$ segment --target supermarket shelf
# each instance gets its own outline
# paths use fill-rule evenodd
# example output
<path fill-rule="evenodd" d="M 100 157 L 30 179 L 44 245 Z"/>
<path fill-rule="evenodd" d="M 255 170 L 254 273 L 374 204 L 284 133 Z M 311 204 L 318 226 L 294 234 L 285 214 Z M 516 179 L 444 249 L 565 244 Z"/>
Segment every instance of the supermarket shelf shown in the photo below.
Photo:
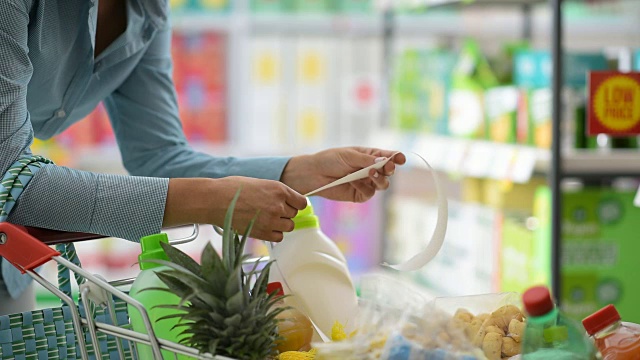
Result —
<path fill-rule="evenodd" d="M 548 0 L 424 0 L 420 1 L 417 1 L 414 7 L 419 7 L 421 6 L 431 8 L 439 7 L 462 6 L 520 6 L 527 5 L 548 4 Z"/>
<path fill-rule="evenodd" d="M 370 145 L 381 148 L 396 149 L 409 153 L 417 153 L 424 157 L 434 169 L 453 174 L 471 177 L 509 180 L 518 183 L 527 183 L 535 173 L 547 173 L 550 157 L 550 151 L 528 146 L 498 143 L 488 141 L 464 139 L 436 135 L 424 134 L 417 135 L 388 130 L 382 130 L 374 134 L 370 140 Z M 409 164 L 421 165 L 416 158 L 409 155 Z"/>
<path fill-rule="evenodd" d="M 327 15 L 307 15 L 301 14 L 279 15 L 253 15 L 243 18 L 236 14 L 194 13 L 179 13 L 172 16 L 173 28 L 180 31 L 212 31 L 224 33 L 232 32 L 242 18 L 253 34 L 328 35 L 368 35 L 373 36 L 382 35 L 384 26 L 382 16 L 345 14 Z M 518 29 L 522 21 L 520 17 L 514 16 L 487 19 L 471 23 L 465 17 L 458 14 L 422 15 L 401 14 L 396 16 L 394 32 L 401 36 L 405 35 L 423 36 L 427 34 L 433 36 L 443 35 L 460 36 L 481 31 L 484 36 L 504 37 L 510 34 L 505 29 Z M 640 24 L 631 13 L 627 16 L 615 19 L 566 19 L 566 33 L 581 37 L 598 36 L 604 34 L 608 36 L 629 36 L 637 34 L 640 30 Z M 535 36 L 542 38 L 550 35 L 550 20 L 544 15 L 535 21 Z"/>
<path fill-rule="evenodd" d="M 207 12 L 190 12 L 181 12 L 172 14 L 171 20 L 173 29 L 176 29 L 182 31 L 191 31 L 195 32 L 206 31 L 212 31 L 224 33 L 230 32 L 233 26 L 233 21 L 238 17 L 235 15 Z"/>
<path fill-rule="evenodd" d="M 297 14 L 293 15 L 255 15 L 251 17 L 251 28 L 253 32 L 258 34 L 267 33 L 324 34 L 357 35 L 378 35 L 382 33 L 383 27 L 383 23 L 381 17 L 373 15 L 336 14 L 334 15 L 310 15 Z"/>
<path fill-rule="evenodd" d="M 625 176 L 640 177 L 640 151 L 635 149 L 625 150 L 620 149 L 600 152 L 588 151 L 574 151 L 569 153 L 564 156 L 562 165 L 563 169 L 563 177 L 595 178 Z"/>

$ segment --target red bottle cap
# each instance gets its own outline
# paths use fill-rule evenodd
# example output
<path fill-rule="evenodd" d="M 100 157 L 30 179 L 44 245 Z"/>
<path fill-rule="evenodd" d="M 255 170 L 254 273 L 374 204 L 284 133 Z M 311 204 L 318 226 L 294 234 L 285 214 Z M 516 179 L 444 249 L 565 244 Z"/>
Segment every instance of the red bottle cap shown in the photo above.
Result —
<path fill-rule="evenodd" d="M 531 288 L 530 288 L 524 293 L 522 298 L 526 312 L 531 316 L 540 316 L 548 313 L 553 310 L 555 306 L 549 291 L 547 287 L 543 286 L 536 286 Z"/>
<path fill-rule="evenodd" d="M 589 316 L 582 320 L 582 323 L 586 330 L 589 335 L 593 335 L 616 322 L 621 320 L 620 316 L 614 305 L 610 304 L 601 309 Z"/>
<path fill-rule="evenodd" d="M 285 296 L 282 284 L 279 282 L 272 282 L 267 285 L 267 293 L 270 294 L 274 292 L 276 292 L 277 296 L 280 297 Z"/>

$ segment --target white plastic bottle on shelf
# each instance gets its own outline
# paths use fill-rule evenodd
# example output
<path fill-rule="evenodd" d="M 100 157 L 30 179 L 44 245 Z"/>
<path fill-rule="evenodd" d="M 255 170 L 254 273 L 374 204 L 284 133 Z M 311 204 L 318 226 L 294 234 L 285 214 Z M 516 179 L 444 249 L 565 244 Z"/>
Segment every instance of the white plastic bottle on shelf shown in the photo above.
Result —
<path fill-rule="evenodd" d="M 346 326 L 348 331 L 353 323 L 352 319 L 357 311 L 358 303 L 356 291 L 344 256 L 335 243 L 321 231 L 318 218 L 314 215 L 311 203 L 294 218 L 295 227 L 294 231 L 285 234 L 282 242 L 269 247 L 270 257 L 277 262 L 272 266 L 270 274 L 270 282 L 279 282 L 283 285 L 285 294 L 289 295 L 285 300 L 286 305 L 291 306 L 306 314 L 325 335 L 330 336 L 333 324 L 337 321 Z M 321 340 L 316 332 L 314 336 L 314 341 Z"/>

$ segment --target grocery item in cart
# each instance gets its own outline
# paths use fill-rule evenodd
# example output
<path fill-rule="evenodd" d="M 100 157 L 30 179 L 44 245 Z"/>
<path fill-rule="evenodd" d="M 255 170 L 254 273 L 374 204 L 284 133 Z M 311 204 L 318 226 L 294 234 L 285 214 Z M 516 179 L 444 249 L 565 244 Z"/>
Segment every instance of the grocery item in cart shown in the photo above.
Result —
<path fill-rule="evenodd" d="M 274 307 L 279 300 L 276 294 L 267 294 L 267 287 L 271 260 L 260 269 L 259 262 L 247 269 L 244 264 L 250 257 L 243 252 L 255 219 L 249 225 L 242 236 L 232 229 L 233 211 L 240 194 L 239 190 L 232 201 L 225 217 L 224 226 L 222 233 L 222 250 L 220 255 L 209 241 L 200 256 L 201 264 L 175 247 L 161 242 L 169 261 L 152 260 L 171 269 L 156 273 L 170 290 L 180 297 L 181 304 L 169 307 L 178 311 L 174 316 L 180 320 L 178 326 L 183 337 L 180 342 L 203 353 L 208 353 L 238 359 L 271 359 L 277 355 L 276 348 L 278 322 L 276 318 L 284 309 Z M 166 317 L 159 322 L 166 321 L 171 317 Z"/>
<path fill-rule="evenodd" d="M 285 303 L 301 311 L 309 316 L 323 334 L 330 334 L 333 324 L 337 321 L 347 326 L 347 332 L 353 323 L 352 319 L 358 308 L 358 300 L 355 288 L 344 256 L 335 243 L 321 231 L 319 222 L 313 211 L 311 203 L 293 219 L 296 228 L 290 233 L 285 233 L 283 241 L 269 248 L 271 258 L 276 262 L 270 274 L 270 282 L 279 282 L 283 285 L 285 294 L 292 296 L 285 298 Z M 313 340 L 322 340 L 317 333 Z"/>
<path fill-rule="evenodd" d="M 585 331 L 581 326 L 565 316 L 556 306 L 552 299 L 548 288 L 540 285 L 529 289 L 524 293 L 522 298 L 528 317 L 523 343 L 523 356 L 525 360 L 547 359 L 570 360 L 589 360 L 595 358 L 595 350 L 591 342 L 585 335 Z"/>
<path fill-rule="evenodd" d="M 608 305 L 581 321 L 587 332 L 592 338 L 596 346 L 600 352 L 603 360 L 635 360 L 640 359 L 640 325 L 621 321 L 621 317 L 614 305 Z"/>
<path fill-rule="evenodd" d="M 149 262 L 149 260 L 169 260 L 160 243 L 168 243 L 168 236 L 164 233 L 144 237 L 140 240 L 142 251 L 139 257 L 139 264 L 141 271 L 133 283 L 130 290 L 130 296 L 140 302 L 147 310 L 153 324 L 153 328 L 157 337 L 179 343 L 181 329 L 173 327 L 179 323 L 177 318 L 158 321 L 163 317 L 176 314 L 176 310 L 159 306 L 174 305 L 180 304 L 180 297 L 168 291 L 159 290 L 168 288 L 158 277 L 155 272 L 169 270 L 169 268 L 156 263 Z M 134 331 L 146 333 L 145 325 L 138 311 L 130 305 L 129 310 L 131 324 Z M 142 344 L 137 347 L 139 359 L 153 359 L 153 354 L 151 347 Z M 168 359 L 174 359 L 174 354 L 163 350 L 163 358 Z M 179 355 L 177 359 L 193 359 L 190 357 Z"/>
<path fill-rule="evenodd" d="M 289 351 L 309 351 L 311 348 L 311 341 L 313 336 L 314 330 L 313 326 L 309 318 L 305 314 L 294 308 L 287 308 L 277 316 L 278 320 L 278 333 L 281 339 L 277 341 L 277 349 L 280 354 Z M 270 294 L 275 292 L 277 296 L 284 297 L 284 292 L 282 285 L 278 282 L 267 284 L 267 292 Z M 275 305 L 279 307 L 285 307 L 283 299 Z"/>

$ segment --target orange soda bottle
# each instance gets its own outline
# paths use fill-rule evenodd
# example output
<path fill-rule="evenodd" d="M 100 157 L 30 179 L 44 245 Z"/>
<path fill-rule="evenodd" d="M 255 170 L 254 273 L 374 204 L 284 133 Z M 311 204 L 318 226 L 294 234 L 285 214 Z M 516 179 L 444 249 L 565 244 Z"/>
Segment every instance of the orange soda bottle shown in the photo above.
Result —
<path fill-rule="evenodd" d="M 622 322 L 620 315 L 614 305 L 608 305 L 582 320 L 583 325 L 588 333 L 594 341 L 595 345 L 599 350 L 603 360 L 636 360 L 640 359 L 640 325 L 631 323 Z"/>

